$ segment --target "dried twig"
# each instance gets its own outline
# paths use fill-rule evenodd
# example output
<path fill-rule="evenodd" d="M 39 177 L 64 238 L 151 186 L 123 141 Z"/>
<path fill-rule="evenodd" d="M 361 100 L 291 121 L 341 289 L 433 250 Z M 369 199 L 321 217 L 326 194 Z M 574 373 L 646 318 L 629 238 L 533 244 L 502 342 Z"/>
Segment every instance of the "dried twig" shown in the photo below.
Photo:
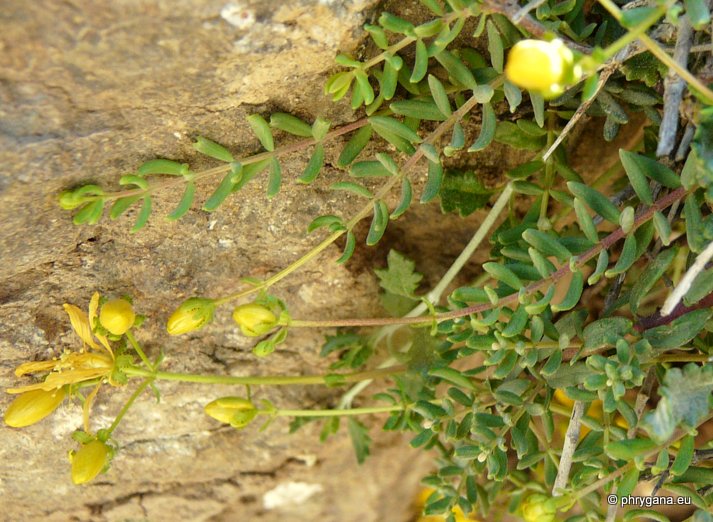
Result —
<path fill-rule="evenodd" d="M 572 458 L 579 440 L 580 429 L 585 407 L 585 403 L 581 401 L 575 401 L 570 420 L 566 433 L 557 473 L 552 491 L 552 496 L 556 497 L 562 495 L 566 486 L 572 464 Z"/>
<path fill-rule="evenodd" d="M 706 265 L 713 257 L 713 240 L 698 256 L 693 264 L 686 273 L 672 293 L 667 298 L 660 312 L 663 317 L 670 315 L 689 290 L 694 280 L 704 269 Z"/>

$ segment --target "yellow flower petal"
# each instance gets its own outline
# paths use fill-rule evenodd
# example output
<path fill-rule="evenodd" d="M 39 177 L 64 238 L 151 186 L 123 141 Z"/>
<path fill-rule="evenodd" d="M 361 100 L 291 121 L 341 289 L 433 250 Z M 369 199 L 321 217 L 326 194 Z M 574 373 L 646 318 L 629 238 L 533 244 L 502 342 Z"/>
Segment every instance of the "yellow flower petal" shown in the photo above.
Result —
<path fill-rule="evenodd" d="M 35 424 L 49 415 L 55 410 L 66 396 L 66 388 L 51 391 L 37 390 L 24 393 L 16 398 L 7 409 L 4 416 L 4 420 L 7 425 L 12 427 L 19 428 Z"/>
<path fill-rule="evenodd" d="M 75 306 L 70 304 L 64 304 L 64 309 L 68 314 L 73 329 L 83 341 L 85 343 L 95 349 L 99 349 L 99 347 L 93 339 L 90 324 L 86 314 L 82 310 Z"/>
<path fill-rule="evenodd" d="M 49 361 L 38 361 L 28 362 L 24 363 L 17 367 L 15 371 L 15 375 L 19 377 L 27 374 L 44 372 L 52 370 L 57 365 L 58 361 L 54 360 Z"/>
<path fill-rule="evenodd" d="M 99 292 L 95 292 L 92 297 L 90 301 L 89 308 L 89 321 L 90 327 L 94 324 L 97 317 L 97 313 L 99 305 L 100 296 Z M 97 333 L 94 333 L 95 336 L 112 356 L 113 358 L 113 353 L 106 337 Z"/>

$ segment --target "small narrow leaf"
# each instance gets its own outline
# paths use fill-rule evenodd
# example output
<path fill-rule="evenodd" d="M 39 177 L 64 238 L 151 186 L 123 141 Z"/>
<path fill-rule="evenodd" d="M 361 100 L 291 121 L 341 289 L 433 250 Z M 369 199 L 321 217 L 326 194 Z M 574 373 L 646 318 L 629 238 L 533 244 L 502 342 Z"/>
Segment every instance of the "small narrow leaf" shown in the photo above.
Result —
<path fill-rule="evenodd" d="M 117 199 L 114 203 L 111 208 L 109 215 L 111 219 L 116 219 L 128 209 L 132 205 L 140 199 L 142 198 L 142 195 L 135 195 Z"/>
<path fill-rule="evenodd" d="M 697 30 L 701 30 L 710 24 L 711 18 L 710 8 L 705 0 L 684 0 L 685 9 L 692 26 Z"/>
<path fill-rule="evenodd" d="M 626 272 L 633 264 L 637 258 L 636 256 L 637 246 L 636 236 L 632 234 L 626 237 L 621 253 L 614 267 L 605 272 L 605 277 L 611 277 Z"/>
<path fill-rule="evenodd" d="M 372 222 L 367 237 L 366 243 L 369 247 L 375 245 L 382 237 L 386 229 L 388 223 L 389 215 L 387 206 L 383 201 L 379 200 L 374 205 Z"/>
<path fill-rule="evenodd" d="M 494 262 L 487 262 L 482 265 L 482 268 L 487 272 L 495 279 L 502 282 L 513 289 L 518 290 L 524 286 L 522 282 L 514 272 L 505 266 Z"/>
<path fill-rule="evenodd" d="M 373 196 L 372 192 L 364 186 L 357 183 L 345 181 L 346 182 L 337 182 L 330 185 L 330 189 L 333 190 L 347 191 L 363 197 L 371 199 Z"/>
<path fill-rule="evenodd" d="M 653 197 L 648 182 L 644 173 L 644 165 L 636 159 L 640 156 L 620 148 L 619 153 L 622 164 L 633 188 L 642 203 L 649 205 L 653 205 Z"/>
<path fill-rule="evenodd" d="M 443 121 L 447 118 L 441 111 L 433 100 L 427 99 L 406 99 L 391 103 L 389 107 L 394 113 L 403 116 L 435 121 Z"/>
<path fill-rule="evenodd" d="M 331 125 L 331 122 L 321 117 L 317 117 L 313 123 L 311 128 L 312 132 L 312 136 L 315 141 L 319 142 L 323 140 L 326 136 L 328 132 Z"/>
<path fill-rule="evenodd" d="M 468 152 L 476 152 L 485 149 L 492 141 L 495 135 L 497 124 L 495 113 L 490 103 L 482 104 L 482 117 L 480 133 L 477 139 L 468 150 Z"/>
<path fill-rule="evenodd" d="M 176 220 L 182 217 L 190 208 L 193 202 L 195 193 L 195 184 L 192 182 L 188 182 L 186 186 L 183 197 L 174 211 L 167 216 L 167 219 L 172 220 Z"/>
<path fill-rule="evenodd" d="M 356 244 L 356 238 L 354 234 L 350 231 L 348 231 L 347 234 L 345 246 L 342 256 L 337 260 L 337 264 L 342 264 L 348 261 L 352 256 L 354 252 Z"/>
<path fill-rule="evenodd" d="M 567 185 L 571 193 L 582 200 L 596 212 L 608 221 L 618 225 L 620 214 L 618 209 L 603 195 L 597 191 L 581 183 L 570 181 Z"/>
<path fill-rule="evenodd" d="M 639 170 L 639 175 L 644 175 L 656 181 L 662 185 L 674 189 L 681 186 L 680 178 L 669 168 L 654 159 L 641 155 L 624 151 L 620 151 L 622 163 L 627 171 L 627 176 L 629 173 L 629 169 Z M 632 185 L 636 189 L 632 181 Z M 639 194 L 637 189 L 637 196 Z"/>
<path fill-rule="evenodd" d="M 451 116 L 452 112 L 449 99 L 443 84 L 433 75 L 428 75 L 428 82 L 433 98 L 441 113 L 442 113 L 446 116 Z"/>
<path fill-rule="evenodd" d="M 264 148 L 269 151 L 274 151 L 274 141 L 272 133 L 266 120 L 260 114 L 254 114 L 247 117 L 247 120 L 253 131 L 256 135 Z M 350 73 L 342 73 L 347 75 Z"/>
<path fill-rule="evenodd" d="M 630 308 L 633 313 L 637 313 L 639 304 L 668 269 L 678 252 L 678 248 L 671 248 L 660 253 L 646 268 L 636 280 L 631 290 L 629 297 Z"/>
<path fill-rule="evenodd" d="M 655 229 L 659 236 L 659 238 L 664 246 L 668 246 L 670 244 L 671 228 L 670 224 L 667 218 L 660 212 L 656 211 L 653 217 L 653 221 Z"/>
<path fill-rule="evenodd" d="M 678 453 L 669 471 L 672 476 L 681 476 L 689 467 L 691 465 L 694 453 L 694 437 L 689 434 L 684 437 L 681 441 Z"/>
<path fill-rule="evenodd" d="M 236 192 L 240 190 L 250 181 L 265 170 L 271 163 L 270 157 L 263 160 L 243 166 L 238 163 L 233 164 L 233 172 L 231 172 L 231 180 L 234 184 L 231 192 Z"/>
<path fill-rule="evenodd" d="M 578 222 L 582 231 L 589 240 L 594 243 L 598 243 L 599 241 L 598 235 L 593 221 L 582 202 L 579 198 L 575 198 L 573 204 L 577 219 Z"/>
<path fill-rule="evenodd" d="M 553 235 L 534 229 L 528 229 L 522 233 L 522 237 L 525 241 L 541 252 L 548 256 L 554 256 L 561 261 L 569 259 L 573 254 L 559 242 Z"/>
<path fill-rule="evenodd" d="M 228 172 L 219 185 L 203 206 L 203 210 L 211 212 L 218 208 L 232 191 L 234 184 L 232 180 L 232 172 Z"/>
<path fill-rule="evenodd" d="M 570 286 L 562 302 L 551 306 L 553 312 L 558 312 L 570 310 L 579 302 L 583 289 L 584 278 L 582 272 L 576 270 L 573 274 Z"/>
<path fill-rule="evenodd" d="M 632 460 L 636 457 L 646 455 L 656 449 L 657 443 L 649 439 L 628 439 L 619 441 L 609 442 L 605 447 L 605 451 L 611 458 L 619 460 Z"/>
<path fill-rule="evenodd" d="M 371 116 L 369 121 L 376 132 L 383 135 L 382 132 L 398 135 L 412 143 L 420 143 L 422 140 L 416 133 L 404 124 L 392 118 L 381 116 Z"/>
<path fill-rule="evenodd" d="M 351 166 L 350 173 L 351 176 L 359 178 L 366 177 L 388 177 L 392 175 L 383 165 L 380 161 L 363 161 L 355 163 Z"/>
<path fill-rule="evenodd" d="M 429 161 L 428 170 L 428 176 L 427 181 L 420 199 L 420 203 L 426 203 L 434 199 L 439 194 L 443 179 L 444 170 L 441 164 L 437 162 Z"/>
<path fill-rule="evenodd" d="M 233 155 L 223 146 L 204 137 L 198 136 L 193 144 L 194 149 L 203 154 L 218 160 L 229 163 L 234 161 Z"/>
<path fill-rule="evenodd" d="M 281 166 L 277 158 L 273 157 L 271 161 L 270 170 L 268 181 L 267 192 L 267 197 L 270 198 L 274 197 L 279 191 L 282 183 Z"/>
<path fill-rule="evenodd" d="M 142 176 L 153 174 L 186 175 L 189 170 L 189 165 L 185 163 L 180 163 L 175 161 L 163 159 L 156 159 L 143 163 L 137 170 L 138 174 Z"/>
<path fill-rule="evenodd" d="M 407 177 L 404 177 L 402 184 L 402 189 L 401 198 L 399 203 L 395 210 L 390 214 L 390 219 L 395 220 L 408 210 L 412 200 L 412 187 L 410 182 Z"/>
<path fill-rule="evenodd" d="M 375 97 L 373 89 L 370 84 L 367 74 L 361 69 L 356 69 L 354 73 L 357 85 L 360 91 L 363 98 L 364 104 L 368 105 L 372 103 Z"/>
<path fill-rule="evenodd" d="M 324 146 L 319 142 L 315 147 L 314 151 L 303 173 L 297 181 L 300 183 L 307 184 L 312 183 L 318 175 L 324 164 Z"/>
<path fill-rule="evenodd" d="M 491 20 L 488 20 L 486 25 L 487 29 L 488 43 L 488 50 L 493 68 L 499 73 L 503 73 L 504 56 L 504 52 L 502 39 L 498 30 Z"/>
<path fill-rule="evenodd" d="M 304 137 L 312 137 L 312 131 L 311 126 L 298 118 L 290 114 L 278 112 L 271 115 L 270 122 L 270 126 L 294 135 Z"/>
<path fill-rule="evenodd" d="M 151 197 L 147 195 L 143 199 L 143 204 L 141 209 L 138 215 L 134 226 L 131 230 L 132 233 L 136 233 L 142 228 L 144 227 L 147 222 L 151 212 L 152 206 Z"/>
<path fill-rule="evenodd" d="M 428 52 L 425 44 L 422 39 L 417 39 L 415 47 L 415 56 L 414 65 L 410 79 L 410 83 L 418 83 L 424 78 L 428 68 Z"/>
<path fill-rule="evenodd" d="M 333 215 L 324 215 L 316 218 L 309 224 L 307 228 L 307 232 L 310 233 L 318 229 L 324 227 L 328 227 L 337 224 L 337 225 L 342 224 L 342 220 L 340 217 Z"/>
<path fill-rule="evenodd" d="M 104 200 L 100 199 L 88 203 L 79 210 L 73 217 L 73 222 L 75 225 L 84 224 L 96 224 L 100 220 L 103 213 L 104 204 Z"/>
<path fill-rule="evenodd" d="M 371 126 L 367 125 L 358 130 L 350 139 L 342 151 L 337 161 L 337 165 L 342 168 L 348 166 L 359 154 L 370 140 L 373 132 Z"/>
<path fill-rule="evenodd" d="M 435 368 L 428 371 L 429 375 L 442 379 L 458 386 L 459 388 L 473 391 L 477 390 L 471 380 L 456 369 L 445 367 L 440 368 Z"/>
<path fill-rule="evenodd" d="M 607 250 L 602 250 L 599 254 L 595 270 L 595 272 L 590 275 L 587 282 L 590 286 L 596 284 L 603 275 L 607 268 L 609 260 L 609 256 Z"/>
<path fill-rule="evenodd" d="M 380 95 L 386 100 L 392 99 L 395 93 L 398 82 L 398 69 L 395 68 L 390 61 L 385 61 L 383 68 L 383 72 L 380 84 Z"/>
<path fill-rule="evenodd" d="M 520 334 L 524 329 L 527 324 L 528 314 L 524 307 L 520 306 L 513 314 L 508 322 L 506 327 L 503 329 L 501 333 L 503 337 L 510 338 Z"/>
<path fill-rule="evenodd" d="M 445 68 L 451 78 L 460 84 L 472 90 L 477 87 L 477 83 L 470 70 L 454 55 L 448 51 L 444 50 L 435 56 L 436 60 Z"/>

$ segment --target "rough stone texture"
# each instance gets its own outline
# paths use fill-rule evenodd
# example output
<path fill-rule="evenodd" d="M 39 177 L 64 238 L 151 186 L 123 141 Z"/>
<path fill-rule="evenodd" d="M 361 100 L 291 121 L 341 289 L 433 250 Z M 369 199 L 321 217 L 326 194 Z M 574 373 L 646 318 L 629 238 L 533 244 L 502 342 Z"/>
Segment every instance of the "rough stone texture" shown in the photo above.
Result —
<path fill-rule="evenodd" d="M 106 295 L 132 295 L 138 311 L 151 317 L 138 335 L 151 354 L 166 349 L 166 370 L 233 374 L 306 374 L 323 372 L 328 363 L 317 356 L 323 332 L 293 331 L 284 347 L 267 359 L 256 359 L 250 352 L 253 341 L 238 335 L 225 308 L 208 329 L 181 338 L 169 338 L 161 327 L 174 307 L 189 295 L 219 296 L 239 288 L 241 276 L 261 277 L 275 272 L 308 250 L 315 240 L 304 233 L 307 224 L 319 213 L 354 213 L 360 202 L 325 189 L 343 174 L 329 167 L 314 188 L 287 182 L 279 196 L 266 201 L 264 179 L 252 183 L 212 215 L 194 208 L 177 224 L 163 220 L 180 195 L 158 192 L 151 221 L 138 235 L 129 233 L 135 210 L 113 223 L 107 219 L 95 226 L 74 227 L 54 199 L 61 189 L 92 180 L 110 188 L 120 175 L 157 156 L 189 161 L 197 169 L 213 165 L 192 152 L 191 138 L 200 133 L 246 154 L 258 149 L 243 119 L 250 113 L 283 110 L 311 118 L 319 114 L 341 124 L 355 118 L 345 105 L 332 105 L 320 92 L 338 50 L 355 51 L 363 37 L 360 27 L 376 10 L 375 0 L 202 1 L 194 0 L 33 2 L 8 0 L 0 11 L 0 233 L 0 388 L 17 384 L 12 369 L 25 360 L 45 359 L 78 344 L 61 306 L 67 301 L 84 308 L 95 289 Z M 402 436 L 373 431 L 373 456 L 358 468 L 347 435 L 343 432 L 321 445 L 316 424 L 290 436 L 283 418 L 261 433 L 255 425 L 241 431 L 223 428 L 202 413 L 202 405 L 221 394 L 242 394 L 244 389 L 161 383 L 161 404 L 144 394 L 115 433 L 122 448 L 109 473 L 87 487 L 72 487 L 66 453 L 73 445 L 69 435 L 82 424 L 79 404 L 66 405 L 44 422 L 22 430 L 0 427 L 0 518 L 5 520 L 94 521 L 137 520 L 392 521 L 409 520 L 419 478 L 428 470 L 428 458 L 410 449 Z M 348 266 L 337 266 L 338 245 L 274 288 L 296 318 L 372 316 L 379 310 L 373 265 L 383 265 L 388 248 L 394 247 L 416 258 L 426 286 L 436 282 L 476 229 L 480 214 L 465 220 L 441 215 L 437 205 L 428 205 L 391 226 L 382 245 L 371 251 L 362 246 Z M 287 408 L 335 405 L 341 391 L 316 387 L 255 388 L 254 393 Z M 92 427 L 107 427 L 131 390 L 104 388 L 95 406 Z M 496 176 L 522 158 L 497 147 L 478 164 Z M 265 509 L 265 500 L 285 489 L 294 497 L 311 492 L 303 502 Z M 306 156 L 294 154 L 284 158 L 285 179 L 293 179 L 304 168 Z M 209 194 L 214 180 L 199 187 L 199 202 Z M 334 161 L 339 149 L 329 146 L 328 161 Z M 0 407 L 4 410 L 11 398 L 2 393 Z M 602 164 L 599 157 L 591 163 L 596 171 Z"/>

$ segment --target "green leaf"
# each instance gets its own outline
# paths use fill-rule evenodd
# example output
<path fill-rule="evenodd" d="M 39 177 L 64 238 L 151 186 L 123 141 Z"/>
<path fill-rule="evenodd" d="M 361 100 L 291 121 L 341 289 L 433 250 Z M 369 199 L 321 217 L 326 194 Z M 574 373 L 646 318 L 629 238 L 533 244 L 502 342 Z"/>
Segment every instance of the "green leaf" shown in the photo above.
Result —
<path fill-rule="evenodd" d="M 291 134 L 298 136 L 312 138 L 312 127 L 300 119 L 290 114 L 278 112 L 271 115 L 270 120 L 270 126 Z"/>
<path fill-rule="evenodd" d="M 692 193 L 686 197 L 683 214 L 686 222 L 686 227 L 687 241 L 690 248 L 694 253 L 701 253 L 705 247 L 707 242 L 703 233 L 704 229 L 703 219 L 701 211 L 701 205 L 695 193 Z"/>
<path fill-rule="evenodd" d="M 144 227 L 147 222 L 151 212 L 152 206 L 151 197 L 147 195 L 143 197 L 143 202 L 142 207 L 138 215 L 134 226 L 131 230 L 132 233 L 136 233 L 142 228 Z"/>
<path fill-rule="evenodd" d="M 385 59 L 382 76 L 380 82 L 380 95 L 386 100 L 391 100 L 395 93 L 398 83 L 398 69 L 391 63 L 393 62 Z"/>
<path fill-rule="evenodd" d="M 116 219 L 128 209 L 129 207 L 142 198 L 142 195 L 135 195 L 121 198 L 116 200 L 112 206 L 109 214 L 111 219 Z"/>
<path fill-rule="evenodd" d="M 153 174 L 186 175 L 189 171 L 189 165 L 185 163 L 180 163 L 175 161 L 163 159 L 156 159 L 145 162 L 137 169 L 138 175 L 143 176 Z"/>
<path fill-rule="evenodd" d="M 371 36 L 374 42 L 380 49 L 384 50 L 388 48 L 389 46 L 387 37 L 383 28 L 375 25 L 369 24 L 365 24 L 364 28 Z"/>
<path fill-rule="evenodd" d="M 655 349 L 673 349 L 683 347 L 694 338 L 705 326 L 706 321 L 708 321 L 713 313 L 713 309 L 702 309 L 690 312 L 676 319 L 669 324 L 652 328 L 644 332 L 644 336 Z"/>
<path fill-rule="evenodd" d="M 432 96 L 440 112 L 446 116 L 451 116 L 452 112 L 449 99 L 443 84 L 434 76 L 429 74 L 428 81 Z"/>
<path fill-rule="evenodd" d="M 620 150 L 620 155 L 624 166 L 629 176 L 629 169 L 638 170 L 640 175 L 645 175 L 666 187 L 675 189 L 681 186 L 680 178 L 669 168 L 653 159 L 637 154 Z M 641 195 L 631 181 L 635 189 L 641 199 Z M 625 157 L 627 158 L 625 163 Z"/>
<path fill-rule="evenodd" d="M 413 69 L 410 79 L 410 83 L 418 83 L 424 78 L 428 69 L 428 52 L 425 44 L 422 39 L 417 39 L 415 46 L 415 57 Z"/>
<path fill-rule="evenodd" d="M 637 314 L 639 304 L 668 269 L 676 255 L 679 248 L 672 248 L 662 252 L 651 262 L 636 280 L 631 290 L 629 297 L 629 302 L 632 313 Z"/>
<path fill-rule="evenodd" d="M 401 216 L 410 206 L 412 199 L 412 187 L 410 182 L 407 177 L 404 177 L 402 183 L 402 188 L 401 197 L 398 205 L 390 215 L 390 219 L 394 220 Z"/>
<path fill-rule="evenodd" d="M 310 233 L 320 228 L 325 227 L 329 227 L 332 225 L 341 225 L 344 223 L 340 217 L 333 215 L 324 215 L 316 218 L 309 224 L 307 228 L 307 232 Z"/>
<path fill-rule="evenodd" d="M 628 123 L 628 116 L 626 112 L 623 108 L 611 94 L 605 90 L 601 90 L 596 100 L 596 101 L 602 109 L 607 115 L 607 119 L 610 120 L 618 125 Z"/>
<path fill-rule="evenodd" d="M 599 243 L 599 238 L 593 220 L 587 211 L 582 201 L 578 198 L 574 198 L 573 204 L 577 219 L 578 222 L 582 231 L 589 240 L 594 243 Z"/>
<path fill-rule="evenodd" d="M 583 335 L 584 342 L 583 347 L 586 350 L 599 348 L 607 346 L 614 345 L 619 338 L 627 334 L 632 329 L 632 322 L 628 319 L 621 317 L 608 317 L 592 322 L 584 328 Z"/>
<path fill-rule="evenodd" d="M 582 294 L 584 278 L 582 272 L 576 270 L 573 275 L 569 288 L 562 302 L 551 306 L 553 312 L 558 312 L 570 310 L 578 303 Z"/>
<path fill-rule="evenodd" d="M 534 151 L 539 150 L 545 145 L 545 137 L 534 137 L 524 132 L 514 123 L 506 121 L 497 122 L 494 139 L 499 142 L 517 149 L 521 149 Z"/>
<path fill-rule="evenodd" d="M 315 141 L 320 142 L 325 138 L 328 132 L 331 125 L 330 121 L 327 120 L 321 117 L 317 117 L 313 123 L 311 128 L 312 136 Z"/>
<path fill-rule="evenodd" d="M 337 264 L 342 264 L 346 262 L 350 259 L 354 252 L 356 244 L 356 238 L 354 234 L 350 231 L 348 231 L 347 234 L 345 246 L 342 256 L 337 260 Z"/>
<path fill-rule="evenodd" d="M 176 220 L 182 217 L 190 208 L 193 202 L 195 193 L 195 184 L 192 182 L 188 182 L 186 186 L 183 197 L 174 211 L 167 216 L 167 219 L 172 220 Z"/>
<path fill-rule="evenodd" d="M 468 152 L 475 152 L 483 150 L 491 143 L 495 136 L 497 124 L 495 113 L 490 103 L 482 104 L 482 118 L 480 132 L 477 139 L 468 150 Z"/>
<path fill-rule="evenodd" d="M 297 181 L 300 183 L 307 184 L 312 183 L 316 178 L 324 165 L 324 146 L 319 142 L 315 147 L 314 151 L 303 173 Z"/>
<path fill-rule="evenodd" d="M 368 428 L 362 423 L 353 417 L 349 417 L 347 427 L 355 452 L 356 457 L 359 464 L 362 464 L 370 453 L 370 448 L 371 440 L 368 434 Z"/>
<path fill-rule="evenodd" d="M 708 270 L 700 273 L 694 280 L 689 291 L 684 295 L 683 301 L 686 306 L 690 306 L 696 303 L 713 291 L 713 270 Z"/>
<path fill-rule="evenodd" d="M 383 235 L 388 224 L 389 216 L 388 209 L 385 203 L 381 200 L 374 203 L 373 216 L 371 225 L 367 236 L 366 243 L 368 246 L 372 246 L 379 242 Z"/>
<path fill-rule="evenodd" d="M 653 205 L 653 196 L 649 187 L 645 174 L 645 165 L 639 160 L 642 156 L 620 149 L 619 153 L 622 164 L 633 188 L 642 203 L 649 205 Z"/>
<path fill-rule="evenodd" d="M 669 470 L 670 474 L 674 476 L 680 476 L 688 469 L 692 462 L 694 453 L 694 437 L 689 434 L 684 437 L 681 441 L 678 453 L 674 461 Z"/>
<path fill-rule="evenodd" d="M 468 216 L 476 210 L 485 206 L 488 202 L 492 193 L 490 190 L 486 189 L 479 177 L 474 172 L 468 171 L 454 171 L 450 170 L 446 172 L 442 182 L 440 193 L 440 199 L 441 207 L 444 212 L 456 212 L 462 217 Z"/>
<path fill-rule="evenodd" d="M 445 68 L 452 80 L 472 90 L 477 87 L 477 83 L 470 70 L 454 55 L 448 51 L 444 50 L 435 55 L 436 60 Z"/>
<path fill-rule="evenodd" d="M 203 154 L 218 160 L 229 163 L 234 161 L 233 155 L 224 147 L 206 138 L 199 136 L 193 144 L 194 149 Z"/>
<path fill-rule="evenodd" d="M 626 272 L 633 264 L 636 261 L 637 245 L 636 235 L 632 234 L 626 237 L 626 238 L 619 257 L 614 267 L 605 271 L 605 277 L 611 277 Z"/>
<path fill-rule="evenodd" d="M 692 26 L 697 30 L 702 30 L 711 22 L 711 15 L 706 0 L 684 0 L 685 9 Z"/>
<path fill-rule="evenodd" d="M 488 43 L 488 50 L 493 68 L 499 73 L 503 73 L 504 57 L 504 51 L 503 42 L 499 32 L 491 20 L 488 20 L 486 25 L 487 29 Z"/>
<path fill-rule="evenodd" d="M 519 306 L 510 318 L 506 326 L 501 333 L 503 337 L 510 338 L 522 333 L 526 326 L 528 321 L 528 314 L 524 306 Z"/>
<path fill-rule="evenodd" d="M 459 371 L 455 369 L 447 367 L 430 369 L 428 373 L 433 377 L 437 377 L 445 381 L 455 384 L 459 388 L 474 391 L 476 390 L 476 388 L 471 380 Z"/>
<path fill-rule="evenodd" d="M 211 212 L 218 208 L 232 191 L 234 185 L 233 180 L 233 172 L 228 172 L 219 185 L 203 206 L 203 210 Z"/>
<path fill-rule="evenodd" d="M 615 224 L 619 223 L 620 212 L 606 197 L 597 191 L 581 183 L 570 181 L 567 185 L 571 193 L 582 200 L 603 218 Z"/>
<path fill-rule="evenodd" d="M 439 194 L 443 179 L 444 170 L 440 163 L 431 161 L 429 159 L 428 170 L 428 176 L 420 201 L 422 203 L 426 203 L 434 199 Z"/>
<path fill-rule="evenodd" d="M 638 483 L 640 472 L 636 467 L 633 467 L 623 475 L 621 479 L 617 488 L 616 494 L 620 497 L 629 496 L 633 492 L 635 488 Z"/>
<path fill-rule="evenodd" d="M 420 143 L 422 140 L 416 133 L 404 124 L 395 119 L 384 116 L 371 116 L 369 121 L 375 131 L 388 140 L 383 134 L 393 134 L 402 138 L 412 143 Z"/>
<path fill-rule="evenodd" d="M 413 31 L 414 27 L 412 23 L 405 20 L 388 12 L 383 12 L 380 16 L 378 22 L 381 26 L 390 31 L 396 33 L 404 34 L 404 33 Z"/>
<path fill-rule="evenodd" d="M 388 177 L 392 175 L 383 165 L 381 162 L 372 160 L 368 161 L 363 161 L 355 163 L 351 166 L 350 173 L 351 176 L 359 178 L 368 177 Z"/>
<path fill-rule="evenodd" d="M 354 70 L 354 74 L 357 86 L 360 91 L 363 98 L 364 104 L 368 105 L 372 103 L 375 97 L 373 89 L 369 81 L 367 74 L 361 69 Z"/>
<path fill-rule="evenodd" d="M 503 85 L 503 91 L 505 95 L 509 105 L 509 109 L 511 113 L 515 112 L 522 101 L 522 91 L 515 85 L 511 81 L 506 80 Z"/>
<path fill-rule="evenodd" d="M 408 117 L 434 121 L 445 121 L 446 117 L 441 111 L 433 100 L 429 99 L 406 99 L 393 102 L 388 107 L 396 114 Z"/>
<path fill-rule="evenodd" d="M 433 13 L 439 17 L 445 15 L 442 7 L 437 0 L 420 0 L 418 1 Z"/>
<path fill-rule="evenodd" d="M 494 262 L 487 262 L 482 265 L 482 268 L 487 272 L 495 279 L 502 282 L 515 290 L 518 290 L 524 286 L 522 282 L 515 273 L 505 266 Z"/>
<path fill-rule="evenodd" d="M 667 218 L 660 212 L 656 211 L 653 217 L 653 222 L 662 244 L 667 247 L 670 243 L 671 235 L 671 229 L 670 224 Z"/>
<path fill-rule="evenodd" d="M 104 200 L 100 199 L 88 203 L 77 212 L 73 218 L 73 222 L 75 225 L 84 224 L 95 224 L 99 222 L 103 213 L 104 205 Z"/>
<path fill-rule="evenodd" d="M 392 294 L 410 298 L 415 298 L 415 292 L 423 276 L 419 273 L 415 271 L 415 262 L 409 259 L 395 250 L 391 249 L 387 258 L 387 269 L 375 269 L 375 272 L 379 279 L 380 286 L 386 291 Z"/>
<path fill-rule="evenodd" d="M 668 370 L 658 391 L 661 397 L 654 411 L 650 412 L 644 417 L 642 425 L 656 443 L 663 444 L 672 436 L 677 426 L 683 422 L 689 427 L 696 427 L 698 422 L 710 412 L 711 406 L 711 392 L 713 392 L 713 364 L 708 363 L 702 367 L 694 363 L 690 363 L 681 368 L 672 368 Z"/>
<path fill-rule="evenodd" d="M 354 160 L 369 142 L 373 133 L 371 126 L 367 125 L 358 130 L 350 139 L 342 151 L 337 161 L 337 165 L 342 168 L 347 166 L 353 162 Z"/>
<path fill-rule="evenodd" d="M 563 261 L 567 260 L 572 257 L 572 253 L 558 241 L 556 237 L 548 233 L 533 229 L 527 229 L 522 234 L 522 238 L 536 249 L 548 256 L 555 256 L 558 260 Z"/>
<path fill-rule="evenodd" d="M 330 185 L 330 190 L 334 190 L 347 191 L 366 198 L 370 199 L 374 196 L 371 191 L 362 185 L 357 183 L 345 181 L 346 182 L 337 182 Z"/>
<path fill-rule="evenodd" d="M 635 457 L 647 455 L 657 448 L 657 443 L 649 439 L 626 439 L 628 440 L 623 440 L 611 442 L 605 445 L 605 451 L 609 457 L 618 460 L 633 460 Z"/>

